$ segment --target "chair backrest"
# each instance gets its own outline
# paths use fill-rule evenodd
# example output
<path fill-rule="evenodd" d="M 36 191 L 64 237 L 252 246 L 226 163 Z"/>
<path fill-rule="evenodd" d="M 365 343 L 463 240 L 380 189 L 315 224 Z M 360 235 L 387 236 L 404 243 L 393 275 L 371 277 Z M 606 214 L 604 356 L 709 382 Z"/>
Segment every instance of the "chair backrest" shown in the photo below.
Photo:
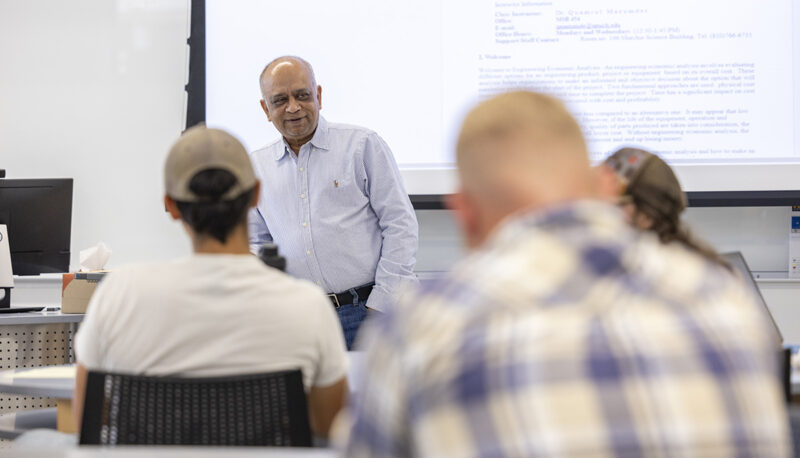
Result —
<path fill-rule="evenodd" d="M 161 377 L 119 374 L 90 371 L 88 375 L 80 439 L 80 444 L 121 445 L 213 445 L 312 446 L 306 397 L 300 370 L 271 373 L 208 378 Z"/>

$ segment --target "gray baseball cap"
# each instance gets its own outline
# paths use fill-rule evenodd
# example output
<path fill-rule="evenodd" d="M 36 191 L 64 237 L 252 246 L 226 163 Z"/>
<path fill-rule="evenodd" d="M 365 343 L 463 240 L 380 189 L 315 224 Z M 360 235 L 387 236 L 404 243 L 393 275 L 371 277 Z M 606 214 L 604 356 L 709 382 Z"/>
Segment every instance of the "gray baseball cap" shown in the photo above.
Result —
<path fill-rule="evenodd" d="M 233 199 L 252 188 L 257 181 L 248 155 L 244 147 L 235 137 L 220 129 L 207 128 L 203 125 L 197 125 L 185 131 L 171 148 L 166 160 L 164 170 L 165 190 L 166 194 L 177 201 L 188 202 L 197 202 L 205 200 L 191 191 L 189 185 L 193 177 L 199 172 L 210 169 L 221 169 L 229 172 L 235 176 L 236 182 L 219 200 L 223 201 Z"/>

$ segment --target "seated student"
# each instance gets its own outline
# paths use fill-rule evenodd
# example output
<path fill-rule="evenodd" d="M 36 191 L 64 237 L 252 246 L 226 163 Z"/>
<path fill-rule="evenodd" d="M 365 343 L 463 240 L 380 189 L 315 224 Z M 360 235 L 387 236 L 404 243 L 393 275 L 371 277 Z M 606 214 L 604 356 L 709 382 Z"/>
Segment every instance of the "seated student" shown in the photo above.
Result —
<path fill-rule="evenodd" d="M 365 375 L 353 404 L 353 425 L 345 457 L 453 456 L 632 457 L 644 456 L 697 457 L 761 456 L 780 457 L 790 455 L 786 409 L 776 373 L 773 340 L 769 327 L 739 282 L 723 269 L 679 245 L 663 243 L 628 224 L 619 208 L 603 201 L 578 124 L 557 99 L 531 92 L 510 92 L 485 101 L 466 116 L 456 147 L 460 189 L 449 202 L 471 251 L 449 274 L 365 325 Z"/>
<path fill-rule="evenodd" d="M 342 331 L 335 312 L 322 292 L 309 282 L 298 280 L 268 266 L 250 253 L 246 219 L 248 210 L 256 205 L 259 186 L 244 147 L 232 136 L 221 130 L 194 127 L 185 132 L 170 150 L 165 166 L 166 208 L 173 219 L 180 220 L 192 244 L 194 255 L 172 261 L 121 268 L 106 276 L 97 288 L 75 339 L 75 351 L 78 364 L 74 404 L 79 426 L 84 395 L 87 369 L 151 375 L 175 375 L 195 377 L 258 373 L 301 368 L 308 397 L 312 430 L 319 436 L 326 436 L 333 418 L 343 404 L 347 387 L 346 374 L 347 360 Z"/>
<path fill-rule="evenodd" d="M 681 220 L 681 215 L 687 206 L 687 199 L 675 174 L 668 164 L 655 154 L 637 148 L 622 148 L 608 157 L 601 165 L 614 172 L 615 183 L 619 201 L 630 223 L 640 229 L 654 232 L 663 243 L 677 242 L 718 264 L 731 269 L 728 263 L 712 248 L 704 242 L 692 236 Z"/>

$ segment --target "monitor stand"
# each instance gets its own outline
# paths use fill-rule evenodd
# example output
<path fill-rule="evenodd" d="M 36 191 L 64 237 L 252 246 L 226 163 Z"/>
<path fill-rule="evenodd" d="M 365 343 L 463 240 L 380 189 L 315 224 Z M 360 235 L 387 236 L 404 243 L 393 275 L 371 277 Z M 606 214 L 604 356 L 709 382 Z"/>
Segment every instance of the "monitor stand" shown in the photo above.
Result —
<path fill-rule="evenodd" d="M 36 312 L 44 309 L 44 306 L 29 307 L 10 307 L 11 287 L 3 287 L 2 289 L 4 293 L 3 299 L 0 299 L 0 314 L 11 313 Z"/>

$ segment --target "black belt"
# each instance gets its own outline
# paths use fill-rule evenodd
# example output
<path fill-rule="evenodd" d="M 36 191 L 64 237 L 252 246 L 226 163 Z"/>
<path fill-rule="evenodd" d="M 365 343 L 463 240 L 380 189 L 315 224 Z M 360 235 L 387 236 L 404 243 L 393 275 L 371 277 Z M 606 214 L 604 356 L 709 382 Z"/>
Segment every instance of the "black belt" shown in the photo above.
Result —
<path fill-rule="evenodd" d="M 374 283 L 370 283 L 343 292 L 327 294 L 328 297 L 336 309 L 344 305 L 354 304 L 356 296 L 357 295 L 359 301 L 366 300 L 372 290 Z M 351 291 L 355 292 L 355 296 Z"/>

